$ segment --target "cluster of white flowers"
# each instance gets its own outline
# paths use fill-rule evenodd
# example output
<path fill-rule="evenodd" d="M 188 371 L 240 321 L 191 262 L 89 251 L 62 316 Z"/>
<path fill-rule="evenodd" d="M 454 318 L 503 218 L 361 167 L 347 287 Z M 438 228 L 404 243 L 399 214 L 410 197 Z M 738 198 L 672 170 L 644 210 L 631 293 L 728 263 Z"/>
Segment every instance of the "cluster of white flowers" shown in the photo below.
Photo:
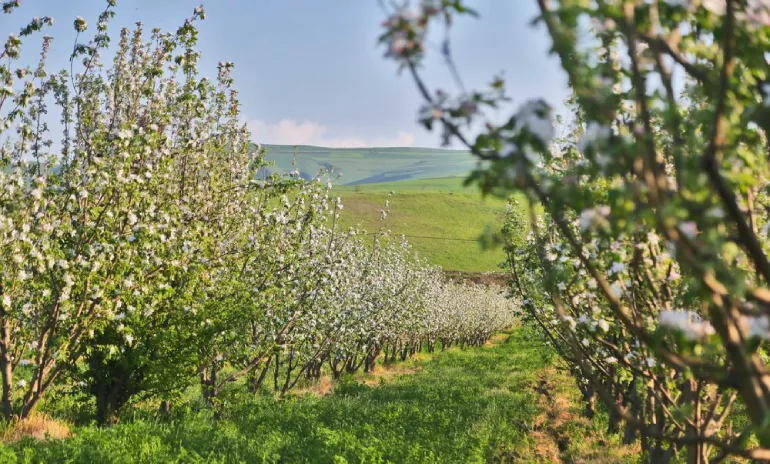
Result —
<path fill-rule="evenodd" d="M 532 100 L 527 102 L 521 107 L 516 115 L 516 129 L 525 129 L 543 143 L 546 144 L 550 143 L 554 137 L 554 128 L 551 116 L 550 108 L 541 100 Z"/>
<path fill-rule="evenodd" d="M 710 322 L 704 320 L 696 313 L 688 311 L 662 310 L 659 315 L 659 322 L 661 326 L 673 329 L 679 331 L 687 338 L 691 340 L 701 340 L 716 333 Z"/>
<path fill-rule="evenodd" d="M 598 150 L 606 139 L 609 138 L 612 132 L 610 128 L 595 121 L 590 121 L 587 125 L 583 134 L 577 143 L 577 147 L 582 153 L 591 148 L 594 150 Z"/>
<path fill-rule="evenodd" d="M 763 105 L 766 107 L 770 107 L 770 82 L 766 82 L 761 84 L 760 88 L 762 93 Z"/>
<path fill-rule="evenodd" d="M 595 208 L 589 208 L 582 211 L 579 218 L 579 222 L 581 230 L 590 230 L 594 231 L 599 229 L 603 229 L 609 226 L 609 222 L 607 219 L 611 211 L 610 207 L 606 205 L 602 205 Z"/>
<path fill-rule="evenodd" d="M 441 341 L 444 345 L 459 342 L 474 345 L 481 344 L 497 331 L 511 326 L 518 313 L 518 307 L 505 293 L 502 289 L 495 286 L 485 287 L 451 283 L 446 283 L 435 287 L 428 297 L 429 313 L 425 317 L 426 331 L 431 342 Z"/>
<path fill-rule="evenodd" d="M 406 60 L 423 52 L 423 43 L 426 32 L 426 19 L 421 16 L 417 11 L 402 7 L 385 21 L 384 25 L 389 31 L 386 46 L 387 50 L 385 56 L 398 60 Z"/>
<path fill-rule="evenodd" d="M 748 0 L 737 13 L 736 17 L 752 27 L 770 27 L 770 4 L 765 0 Z M 727 0 L 667 0 L 667 3 L 673 6 L 680 6 L 690 10 L 694 10 L 699 7 L 701 7 L 713 14 L 719 16 L 725 16 L 727 9 Z"/>
<path fill-rule="evenodd" d="M 747 337 L 750 338 L 755 337 L 764 340 L 770 340 L 770 317 L 764 314 L 759 316 L 743 316 L 742 318 L 743 328 Z"/>

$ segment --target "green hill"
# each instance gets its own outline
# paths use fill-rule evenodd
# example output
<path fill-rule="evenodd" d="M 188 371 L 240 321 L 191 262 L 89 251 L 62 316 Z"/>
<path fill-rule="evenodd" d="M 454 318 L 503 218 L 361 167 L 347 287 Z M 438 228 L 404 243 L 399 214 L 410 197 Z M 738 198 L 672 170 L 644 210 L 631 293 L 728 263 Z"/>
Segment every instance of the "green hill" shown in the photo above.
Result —
<path fill-rule="evenodd" d="M 476 166 L 476 159 L 465 151 L 424 148 L 329 148 L 310 146 L 267 145 L 266 159 L 275 163 L 266 171 L 286 174 L 297 168 L 303 178 L 312 178 L 322 170 L 333 170 L 332 179 L 340 172 L 343 176 L 334 180 L 334 192 L 342 197 L 345 207 L 341 216 L 341 226 L 357 226 L 372 233 L 381 228 L 389 230 L 395 235 L 405 235 L 418 253 L 433 264 L 441 265 L 445 270 L 472 272 L 499 272 L 498 264 L 505 259 L 502 249 L 483 250 L 478 241 L 486 229 L 500 231 L 507 202 L 494 198 L 482 199 L 476 187 L 463 187 L 463 180 Z M 390 214 L 384 222 L 379 219 L 388 198 Z M 389 199 L 388 192 L 395 192 Z"/>
<path fill-rule="evenodd" d="M 329 148 L 309 146 L 267 145 L 266 159 L 275 163 L 266 171 L 286 174 L 294 169 L 299 170 L 303 178 L 313 178 L 323 169 L 332 170 L 343 175 L 336 183 L 350 185 L 399 181 L 408 180 L 465 176 L 476 166 L 476 160 L 466 151 L 425 148 Z M 296 167 L 292 164 L 296 160 Z"/>
<path fill-rule="evenodd" d="M 506 209 L 506 201 L 495 198 L 482 199 L 475 189 L 463 187 L 461 178 L 419 180 L 335 187 L 333 191 L 343 199 L 344 209 L 340 219 L 342 226 L 358 226 L 372 233 L 381 227 L 389 230 L 395 235 L 405 235 L 418 253 L 432 263 L 440 265 L 447 270 L 474 272 L 499 272 L 498 264 L 505 259 L 502 249 L 482 250 L 478 240 L 487 228 L 499 232 Z M 390 201 L 388 209 L 390 213 L 384 221 L 380 220 L 381 211 L 385 208 L 386 199 Z"/>

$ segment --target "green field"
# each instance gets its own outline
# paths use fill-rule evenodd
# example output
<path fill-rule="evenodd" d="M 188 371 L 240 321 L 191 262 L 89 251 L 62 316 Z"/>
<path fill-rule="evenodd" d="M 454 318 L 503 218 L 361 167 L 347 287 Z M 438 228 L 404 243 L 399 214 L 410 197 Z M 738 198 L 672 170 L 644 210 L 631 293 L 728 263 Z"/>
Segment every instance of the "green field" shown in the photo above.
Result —
<path fill-rule="evenodd" d="M 382 228 L 390 231 L 395 235 L 404 235 L 418 253 L 432 264 L 440 265 L 447 270 L 474 272 L 499 272 L 498 264 L 504 260 L 504 254 L 501 248 L 486 250 L 481 248 L 478 239 L 487 229 L 497 231 L 501 228 L 506 208 L 506 202 L 498 198 L 481 198 L 474 188 L 462 187 L 462 178 L 445 178 L 443 179 L 415 180 L 386 183 L 335 187 L 333 192 L 341 196 L 345 206 L 340 218 L 343 226 L 358 226 L 372 233 Z M 388 199 L 390 203 L 388 209 L 390 213 L 384 222 L 379 219 Z"/>
<path fill-rule="evenodd" d="M 72 438 L 42 442 L 30 437 L 0 448 L 0 462 L 139 463 L 183 462 L 188 463 L 277 462 L 307 463 L 384 462 L 415 463 L 544 462 L 626 462 L 633 453 L 615 444 L 620 437 L 604 435 L 606 420 L 600 416 L 590 424 L 579 417 L 580 407 L 572 381 L 541 342 L 532 341 L 523 328 L 501 335 L 490 346 L 421 356 L 383 371 L 349 378 L 335 385 L 333 391 L 312 392 L 277 400 L 272 395 L 252 396 L 224 402 L 220 418 L 194 401 L 173 407 L 170 418 L 159 419 L 148 406 L 136 410 L 133 417 L 104 430 L 88 425 L 74 427 Z"/>
<path fill-rule="evenodd" d="M 313 178 L 322 170 L 334 170 L 334 178 L 338 173 L 342 174 L 337 183 L 349 185 L 450 177 L 466 176 L 476 165 L 476 160 L 466 151 L 425 148 L 362 148 L 358 149 L 328 148 L 309 146 L 297 146 L 295 155 L 295 147 L 284 145 L 266 145 L 266 160 L 274 162 L 273 166 L 266 168 L 266 172 L 275 172 L 286 174 L 295 169 L 299 170 L 303 178 Z"/>

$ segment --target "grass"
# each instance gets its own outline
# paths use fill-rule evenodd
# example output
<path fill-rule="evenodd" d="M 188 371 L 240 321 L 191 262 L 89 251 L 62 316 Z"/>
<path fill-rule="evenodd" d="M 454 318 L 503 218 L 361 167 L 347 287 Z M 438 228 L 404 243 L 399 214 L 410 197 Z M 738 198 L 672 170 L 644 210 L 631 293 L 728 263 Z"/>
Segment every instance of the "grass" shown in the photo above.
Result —
<path fill-rule="evenodd" d="M 391 183 L 335 187 L 334 192 L 342 197 L 345 208 L 341 216 L 341 226 L 358 226 L 372 233 L 382 227 L 397 235 L 404 235 L 418 253 L 432 264 L 441 265 L 445 270 L 473 272 L 499 272 L 498 264 L 504 260 L 504 254 L 501 248 L 486 250 L 482 249 L 478 240 L 487 230 L 499 232 L 505 214 L 506 201 L 496 198 L 483 199 L 473 190 L 464 189 L 459 178 L 449 178 L 424 181 L 406 181 Z M 385 207 L 386 200 L 390 201 L 388 218 L 384 222 L 380 221 L 380 213 Z M 393 190 L 393 196 L 387 196 Z"/>
<path fill-rule="evenodd" d="M 555 367 L 553 354 L 538 342 L 530 341 L 522 328 L 500 337 L 486 347 L 421 356 L 400 366 L 396 373 L 360 377 L 336 384 L 333 392 L 324 395 L 308 394 L 277 400 L 270 396 L 254 397 L 223 406 L 223 415 L 216 421 L 206 409 L 176 408 L 172 420 L 160 421 L 148 414 L 106 430 L 88 426 L 73 428 L 71 439 L 42 441 L 27 438 L 0 448 L 1 462 L 62 462 L 79 463 L 102 462 L 126 463 L 185 462 L 301 462 L 338 463 L 351 462 L 458 463 L 491 462 L 623 462 L 633 457 L 633 450 L 624 449 L 603 434 L 601 421 L 591 424 L 573 417 L 579 409 L 571 379 Z M 544 375 L 559 399 L 558 405 L 544 400 L 541 391 Z"/>
<path fill-rule="evenodd" d="M 329 148 L 309 146 L 298 146 L 295 159 L 295 146 L 279 145 L 267 145 L 266 160 L 276 163 L 266 171 L 286 173 L 296 168 L 304 178 L 313 178 L 323 169 L 328 170 L 333 168 L 334 172 L 343 174 L 338 183 L 351 184 L 363 184 L 389 182 L 412 179 L 422 179 L 465 176 L 476 167 L 476 159 L 465 151 L 425 148 Z M 296 166 L 292 164 L 296 160 Z"/>

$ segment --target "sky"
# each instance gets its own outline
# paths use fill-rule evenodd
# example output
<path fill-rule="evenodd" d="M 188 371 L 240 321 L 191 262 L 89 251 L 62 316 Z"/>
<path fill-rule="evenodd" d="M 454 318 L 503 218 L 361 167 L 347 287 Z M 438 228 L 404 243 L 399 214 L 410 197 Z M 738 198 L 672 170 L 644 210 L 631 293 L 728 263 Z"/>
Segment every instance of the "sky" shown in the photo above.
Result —
<path fill-rule="evenodd" d="M 203 74 L 215 76 L 217 61 L 234 61 L 234 75 L 242 106 L 242 118 L 247 122 L 255 141 L 265 144 L 305 144 L 334 147 L 403 146 L 437 147 L 441 144 L 439 132 L 430 133 L 416 123 L 422 101 L 408 73 L 398 74 L 396 62 L 383 58 L 384 50 L 377 42 L 385 15 L 377 0 L 119 0 L 111 28 L 116 39 L 118 28 L 142 21 L 146 27 L 174 31 L 202 2 L 208 18 L 199 25 L 202 59 L 199 69 Z M 532 98 L 543 98 L 558 110 L 568 93 L 566 78 L 554 56 L 548 54 L 550 42 L 542 25 L 530 26 L 537 11 L 536 0 L 466 0 L 479 13 L 481 18 L 461 17 L 452 29 L 452 51 L 466 88 L 483 89 L 500 72 L 505 76 L 512 109 Z M 81 15 L 92 27 L 106 2 L 99 0 L 21 0 L 22 5 L 12 16 L 0 15 L 0 34 L 16 33 L 23 21 L 36 16 L 53 16 L 55 24 L 47 33 L 53 37 L 51 69 L 67 66 L 74 39 L 73 20 Z M 430 36 L 423 74 L 428 85 L 455 93 L 459 91 L 439 56 L 440 41 Z M 507 111 L 488 114 L 491 120 L 500 120 Z M 26 53 L 36 52 L 34 42 L 25 44 Z"/>

